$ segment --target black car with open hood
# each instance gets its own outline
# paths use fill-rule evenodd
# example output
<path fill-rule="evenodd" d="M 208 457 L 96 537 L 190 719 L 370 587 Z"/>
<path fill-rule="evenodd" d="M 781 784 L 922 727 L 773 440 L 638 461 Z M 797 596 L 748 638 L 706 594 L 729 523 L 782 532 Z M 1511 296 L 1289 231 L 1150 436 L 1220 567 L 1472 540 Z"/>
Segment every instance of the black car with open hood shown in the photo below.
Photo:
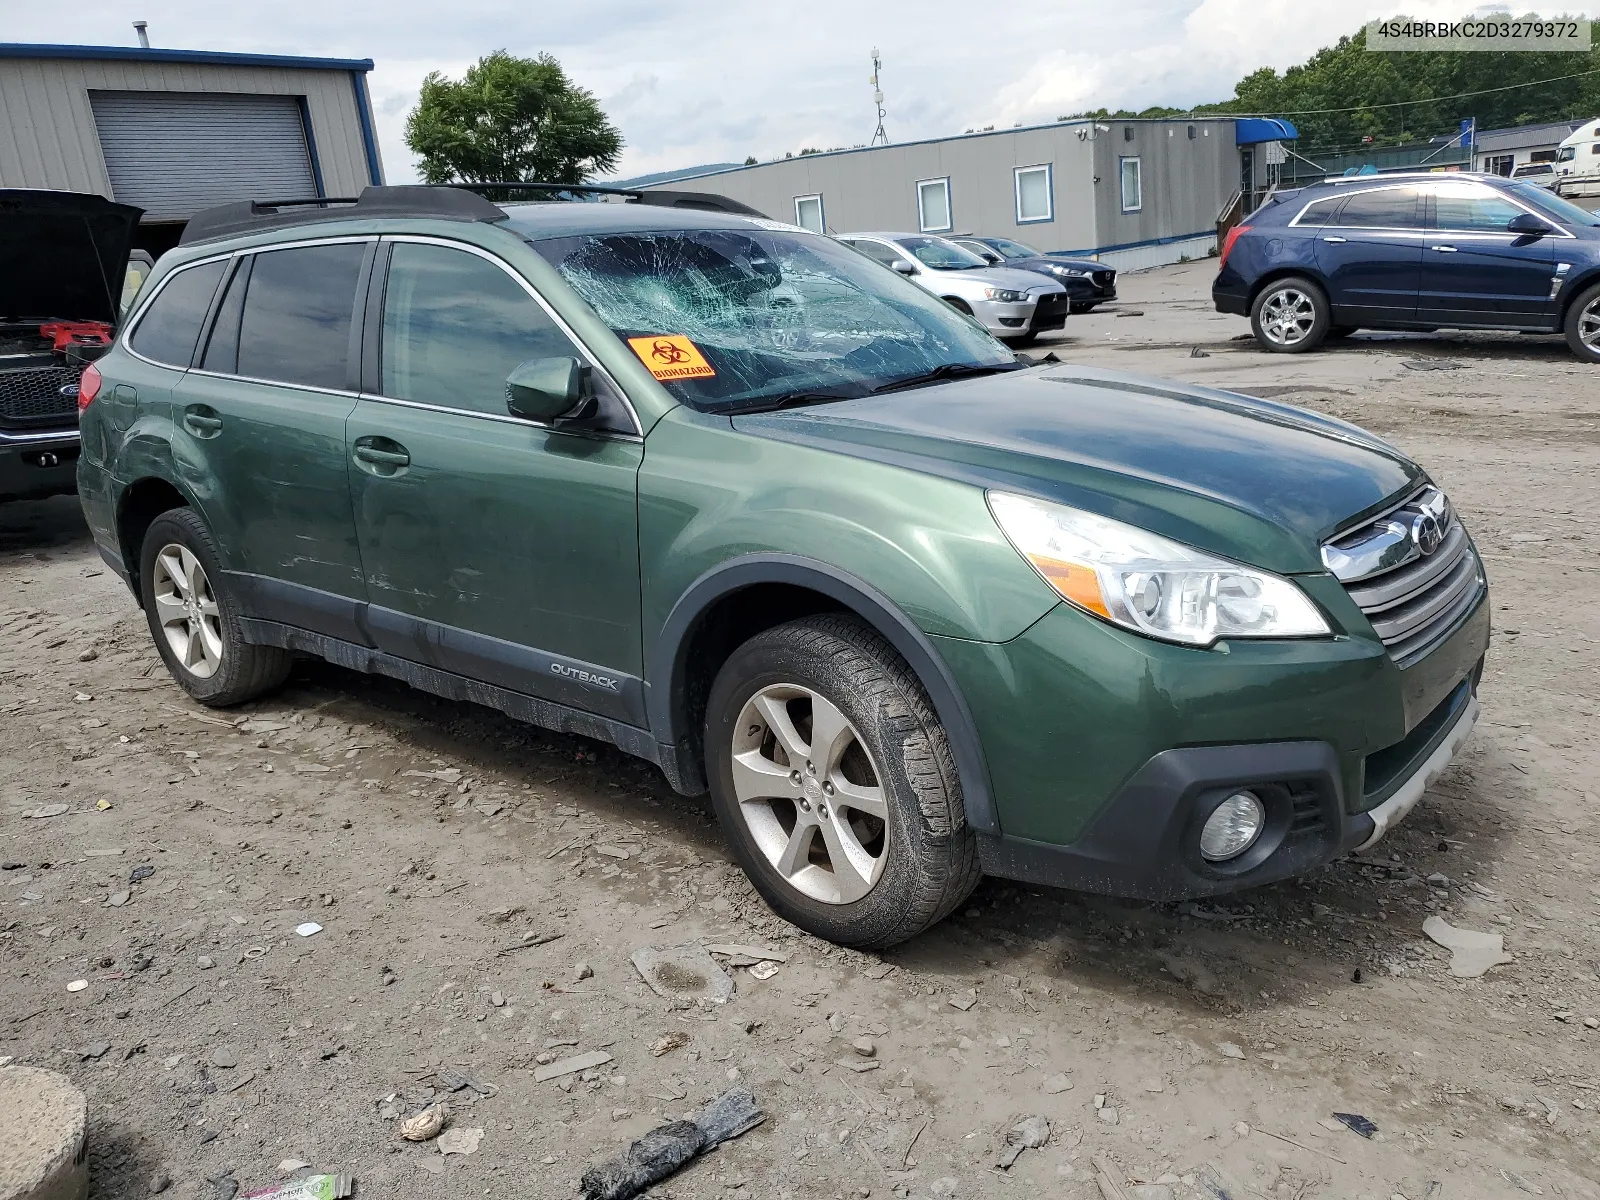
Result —
<path fill-rule="evenodd" d="M 0 188 L 0 500 L 48 495 L 75 489 L 73 464 L 77 456 L 77 395 L 84 368 L 109 346 L 117 324 L 133 238 L 142 210 L 89 194 Z"/>

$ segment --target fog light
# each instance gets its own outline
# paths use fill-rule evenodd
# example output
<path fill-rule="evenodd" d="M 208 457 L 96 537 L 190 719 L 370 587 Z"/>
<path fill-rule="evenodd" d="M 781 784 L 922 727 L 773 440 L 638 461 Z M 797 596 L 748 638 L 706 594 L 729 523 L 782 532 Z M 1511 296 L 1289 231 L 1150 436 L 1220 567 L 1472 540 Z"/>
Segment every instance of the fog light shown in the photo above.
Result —
<path fill-rule="evenodd" d="M 1231 795 L 1219 805 L 1206 821 L 1200 836 L 1200 850 L 1204 858 L 1214 862 L 1232 859 L 1245 852 L 1258 838 L 1264 825 L 1265 811 L 1258 797 L 1249 791 L 1240 791 Z"/>

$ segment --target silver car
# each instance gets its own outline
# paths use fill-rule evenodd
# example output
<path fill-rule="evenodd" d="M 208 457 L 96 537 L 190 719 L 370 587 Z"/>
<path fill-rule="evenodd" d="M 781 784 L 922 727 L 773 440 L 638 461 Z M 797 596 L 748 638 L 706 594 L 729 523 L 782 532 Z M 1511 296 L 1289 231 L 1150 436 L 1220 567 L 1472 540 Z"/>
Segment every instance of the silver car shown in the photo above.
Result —
<path fill-rule="evenodd" d="M 1063 286 L 1035 272 L 989 266 L 985 260 L 945 238 L 926 234 L 868 232 L 838 235 L 838 240 L 903 274 L 965 313 L 970 314 L 992 334 L 1011 345 L 1026 344 L 1043 331 L 1063 328 L 1069 308 L 1069 299 Z"/>

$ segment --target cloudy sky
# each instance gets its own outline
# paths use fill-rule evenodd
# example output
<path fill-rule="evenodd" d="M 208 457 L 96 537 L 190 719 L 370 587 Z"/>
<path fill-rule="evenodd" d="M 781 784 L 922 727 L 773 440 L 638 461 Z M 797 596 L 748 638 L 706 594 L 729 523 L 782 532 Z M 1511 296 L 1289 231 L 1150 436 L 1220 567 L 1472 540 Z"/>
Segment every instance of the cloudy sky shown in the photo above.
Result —
<path fill-rule="evenodd" d="M 709 162 L 778 157 L 806 146 L 828 148 L 866 142 L 875 123 L 868 80 L 872 47 L 881 49 L 889 137 L 896 141 L 958 133 L 968 127 L 1041 121 L 1084 108 L 1195 104 L 1228 97 L 1237 78 L 1265 64 L 1282 70 L 1370 20 L 1402 10 L 1416 17 L 1454 17 L 1507 7 L 1440 0 L 1356 0 L 1287 4 L 1259 0 L 1057 0 L 1047 5 L 983 5 L 942 1 L 748 0 L 535 0 L 531 3 L 417 0 L 284 0 L 249 6 L 187 0 L 76 0 L 65 23 L 54 5 L 9 3 L 3 40 L 134 45 L 133 18 L 147 19 L 153 44 L 166 47 L 369 58 L 377 63 L 370 80 L 386 172 L 392 183 L 417 178 L 402 128 L 423 77 L 433 69 L 457 76 L 479 55 L 501 47 L 518 54 L 553 53 L 579 83 L 598 95 L 627 142 L 620 173 L 630 175 Z M 1600 15 L 1600 3 L 1568 3 L 1549 10 Z"/>

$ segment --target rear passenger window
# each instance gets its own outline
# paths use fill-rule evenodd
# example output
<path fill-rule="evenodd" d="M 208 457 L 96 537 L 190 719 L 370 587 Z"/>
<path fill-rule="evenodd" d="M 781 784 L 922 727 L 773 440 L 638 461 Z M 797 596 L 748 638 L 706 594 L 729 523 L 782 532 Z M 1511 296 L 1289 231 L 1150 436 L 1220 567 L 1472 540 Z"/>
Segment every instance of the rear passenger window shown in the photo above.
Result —
<path fill-rule="evenodd" d="M 1385 188 L 1357 193 L 1349 196 L 1335 224 L 1346 227 L 1416 228 L 1419 224 L 1417 213 L 1417 189 L 1408 188 Z"/>
<path fill-rule="evenodd" d="M 500 415 L 507 414 L 506 380 L 514 368 L 527 360 L 555 357 L 584 357 L 567 335 L 518 282 L 499 266 L 475 254 L 439 245 L 401 242 L 394 244 L 386 283 L 381 348 L 381 394 L 387 397 Z"/>
<path fill-rule="evenodd" d="M 139 322 L 130 340 L 131 348 L 144 357 L 169 366 L 186 369 L 190 366 L 202 324 L 228 261 L 221 260 L 178 271 L 163 286 Z"/>
<path fill-rule="evenodd" d="M 1309 203 L 1296 220 L 1295 224 L 1317 226 L 1328 223 L 1338 208 L 1347 198 L 1343 195 L 1336 195 Z"/>
<path fill-rule="evenodd" d="M 244 298 L 238 346 L 237 374 L 250 378 L 334 389 L 346 389 L 352 316 L 359 271 L 368 246 L 364 243 L 335 243 L 264 252 L 255 256 Z"/>

